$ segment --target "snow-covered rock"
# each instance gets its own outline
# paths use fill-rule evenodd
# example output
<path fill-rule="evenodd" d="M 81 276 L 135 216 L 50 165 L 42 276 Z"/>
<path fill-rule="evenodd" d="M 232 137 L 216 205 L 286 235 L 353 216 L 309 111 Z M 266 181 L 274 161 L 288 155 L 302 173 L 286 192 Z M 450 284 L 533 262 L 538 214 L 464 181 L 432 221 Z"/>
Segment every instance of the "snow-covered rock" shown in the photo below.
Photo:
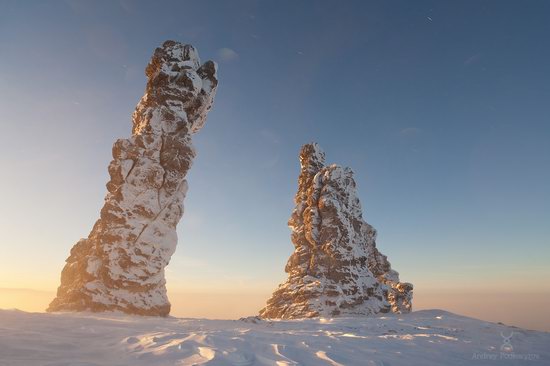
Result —
<path fill-rule="evenodd" d="M 388 312 L 403 313 L 410 312 L 412 305 L 412 284 L 400 282 L 398 273 L 392 269 L 388 260 L 376 247 L 376 230 L 363 220 L 361 204 L 358 198 L 352 170 L 335 165 L 325 166 L 325 154 L 316 143 L 303 145 L 300 154 L 301 171 L 295 201 L 296 206 L 288 223 L 291 230 L 291 239 L 296 249 L 289 259 L 285 269 L 288 274 L 288 280 L 279 286 L 260 313 L 263 318 L 295 318 L 324 316 L 369 315 Z"/>
<path fill-rule="evenodd" d="M 79 240 L 72 249 L 61 276 L 61 283 L 56 296 L 47 311 L 98 311 L 117 310 L 133 314 L 166 316 L 170 312 L 170 305 L 166 292 L 164 270 L 175 250 L 177 241 L 176 226 L 183 214 L 183 203 L 187 188 L 186 175 L 196 154 L 192 142 L 192 135 L 203 127 L 208 112 L 212 105 L 218 82 L 216 73 L 217 67 L 214 62 L 208 61 L 201 65 L 198 54 L 193 46 L 167 40 L 162 46 L 156 49 L 146 69 L 148 80 L 145 92 L 133 114 L 133 129 L 131 138 L 117 140 L 113 147 L 113 159 L 109 166 L 110 181 L 106 184 L 108 192 L 98 220 L 87 238 Z"/>
<path fill-rule="evenodd" d="M 341 366 L 389 365 L 396 366 L 533 365 L 548 365 L 550 361 L 550 333 L 527 330 L 465 317 L 439 310 L 426 310 L 403 314 L 356 318 L 333 318 L 263 321 L 190 319 L 143 317 L 120 314 L 60 313 L 50 314 L 0 310 L 0 366 L 119 366 L 218 365 L 283 366 L 300 365 Z"/>

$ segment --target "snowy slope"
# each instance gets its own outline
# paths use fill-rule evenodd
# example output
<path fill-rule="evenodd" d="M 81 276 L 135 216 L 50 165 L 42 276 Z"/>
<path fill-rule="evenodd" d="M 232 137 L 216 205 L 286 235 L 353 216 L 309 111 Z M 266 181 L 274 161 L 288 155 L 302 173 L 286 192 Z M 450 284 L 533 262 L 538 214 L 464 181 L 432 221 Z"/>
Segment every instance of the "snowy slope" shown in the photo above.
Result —
<path fill-rule="evenodd" d="M 439 310 L 419 311 L 408 314 L 377 317 L 268 321 L 249 318 L 242 320 L 215 320 L 143 317 L 109 313 L 28 313 L 15 310 L 0 310 L 0 366 L 40 366 L 146 365 L 417 365 L 550 365 L 550 333 L 525 330 L 465 317 Z M 505 342 L 502 335 L 509 337 L 513 331 L 513 337 Z M 501 353 L 503 344 L 505 352 Z"/>

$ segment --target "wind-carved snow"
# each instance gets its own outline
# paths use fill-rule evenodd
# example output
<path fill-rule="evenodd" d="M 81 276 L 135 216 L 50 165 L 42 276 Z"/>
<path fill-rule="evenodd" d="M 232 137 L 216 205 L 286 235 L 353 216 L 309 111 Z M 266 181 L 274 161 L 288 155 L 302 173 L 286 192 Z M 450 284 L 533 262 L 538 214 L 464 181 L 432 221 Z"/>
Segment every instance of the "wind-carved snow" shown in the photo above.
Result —
<path fill-rule="evenodd" d="M 439 310 L 426 310 L 403 314 L 355 318 L 346 317 L 271 321 L 252 318 L 237 320 L 219 320 L 146 317 L 108 313 L 99 314 L 83 313 L 27 313 L 14 310 L 0 310 L 0 365 L 19 366 L 72 365 L 100 366 L 235 365 L 276 366 L 305 365 L 328 366 L 332 365 L 359 366 L 367 365 L 420 366 L 507 365 L 548 365 L 550 358 L 550 333 L 526 330 L 465 317 Z M 509 336 L 511 348 L 502 349 L 504 338 Z"/>
<path fill-rule="evenodd" d="M 266 318 L 295 318 L 324 316 L 369 315 L 388 312 L 403 313 L 409 312 L 412 307 L 412 284 L 400 282 L 398 273 L 392 269 L 387 257 L 380 253 L 376 246 L 376 230 L 362 219 L 362 206 L 358 198 L 352 170 L 335 165 L 325 166 L 325 154 L 316 143 L 303 145 L 300 154 L 301 170 L 298 191 L 295 197 L 296 206 L 288 223 L 291 230 L 291 238 L 296 250 L 289 259 L 285 269 L 288 274 L 288 280 L 279 286 L 259 314 Z"/>
<path fill-rule="evenodd" d="M 194 47 L 167 40 L 162 46 L 156 49 L 146 69 L 148 80 L 145 92 L 132 115 L 133 129 L 131 138 L 117 140 L 113 147 L 113 159 L 109 166 L 110 181 L 106 184 L 108 192 L 99 218 L 87 239 L 82 239 L 73 247 L 61 276 L 61 283 L 56 297 L 50 305 L 47 311 L 99 311 L 114 310 L 143 315 L 169 315 L 170 307 L 166 292 L 164 271 L 177 245 L 176 226 L 183 214 L 183 203 L 188 187 L 185 178 L 196 154 L 192 142 L 192 135 L 203 127 L 218 85 L 216 64 L 209 60 L 201 66 L 198 54 Z"/>

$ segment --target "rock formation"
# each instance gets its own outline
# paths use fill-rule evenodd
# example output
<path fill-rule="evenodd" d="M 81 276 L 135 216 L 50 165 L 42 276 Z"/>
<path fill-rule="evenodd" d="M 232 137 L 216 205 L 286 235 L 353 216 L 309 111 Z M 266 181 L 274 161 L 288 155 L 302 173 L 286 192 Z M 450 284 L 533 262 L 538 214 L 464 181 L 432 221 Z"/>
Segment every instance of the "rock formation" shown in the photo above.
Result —
<path fill-rule="evenodd" d="M 164 270 L 175 250 L 177 241 L 176 226 L 183 214 L 183 203 L 187 188 L 186 175 L 196 154 L 192 144 L 192 135 L 203 127 L 208 112 L 211 107 L 217 86 L 216 64 L 210 60 L 201 65 L 198 54 L 194 47 L 167 40 L 162 46 L 156 49 L 145 71 L 148 79 L 146 89 L 132 116 L 133 128 L 131 138 L 117 140 L 112 148 L 113 158 L 109 166 L 110 181 L 106 184 L 108 192 L 99 218 L 88 237 L 77 242 L 72 249 L 61 275 L 61 285 L 47 311 L 108 311 L 115 310 L 133 314 L 167 316 L 171 310 L 166 292 Z"/>
<path fill-rule="evenodd" d="M 412 305 L 412 284 L 400 282 L 398 273 L 392 270 L 387 258 L 376 249 L 376 230 L 363 220 L 361 204 L 358 198 L 352 170 L 335 165 L 325 166 L 325 154 L 316 143 L 303 145 L 300 155 L 301 170 L 298 189 L 295 199 L 296 206 L 288 222 L 295 250 L 289 259 L 285 269 L 288 274 L 288 280 L 279 286 L 260 313 L 263 318 L 295 318 L 325 316 L 367 315 L 390 312 L 410 312 Z"/>

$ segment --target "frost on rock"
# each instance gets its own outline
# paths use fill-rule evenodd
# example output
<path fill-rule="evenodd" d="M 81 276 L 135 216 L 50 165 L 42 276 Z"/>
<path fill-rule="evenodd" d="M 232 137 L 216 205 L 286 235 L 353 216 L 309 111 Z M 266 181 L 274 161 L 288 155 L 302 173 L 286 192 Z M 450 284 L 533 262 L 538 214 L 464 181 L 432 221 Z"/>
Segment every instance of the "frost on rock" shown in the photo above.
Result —
<path fill-rule="evenodd" d="M 289 278 L 278 287 L 259 314 L 265 318 L 301 318 L 305 317 L 366 315 L 391 312 L 400 313 L 411 312 L 413 284 L 400 282 L 398 273 L 391 269 L 388 259 L 376 249 L 376 230 L 363 220 L 361 204 L 358 198 L 352 170 L 335 165 L 325 166 L 325 154 L 316 143 L 303 145 L 300 154 L 301 171 L 295 201 L 296 205 L 288 222 L 295 250 L 289 259 L 285 269 Z"/>
<path fill-rule="evenodd" d="M 203 127 L 208 112 L 212 105 L 218 82 L 216 73 L 217 65 L 210 60 L 201 65 L 198 54 L 193 46 L 167 40 L 162 46 L 156 49 L 146 69 L 147 83 L 146 89 L 132 116 L 133 124 L 132 137 L 115 141 L 112 152 L 114 157 L 108 168 L 111 180 L 106 184 L 108 192 L 99 218 L 88 237 L 77 242 L 72 249 L 61 275 L 61 284 L 47 311 L 120 311 L 134 314 L 167 316 L 170 311 L 170 304 L 167 297 L 164 272 L 176 247 L 177 241 L 176 226 L 183 214 L 183 203 L 187 188 L 186 175 L 196 154 L 192 144 L 192 135 Z"/>

